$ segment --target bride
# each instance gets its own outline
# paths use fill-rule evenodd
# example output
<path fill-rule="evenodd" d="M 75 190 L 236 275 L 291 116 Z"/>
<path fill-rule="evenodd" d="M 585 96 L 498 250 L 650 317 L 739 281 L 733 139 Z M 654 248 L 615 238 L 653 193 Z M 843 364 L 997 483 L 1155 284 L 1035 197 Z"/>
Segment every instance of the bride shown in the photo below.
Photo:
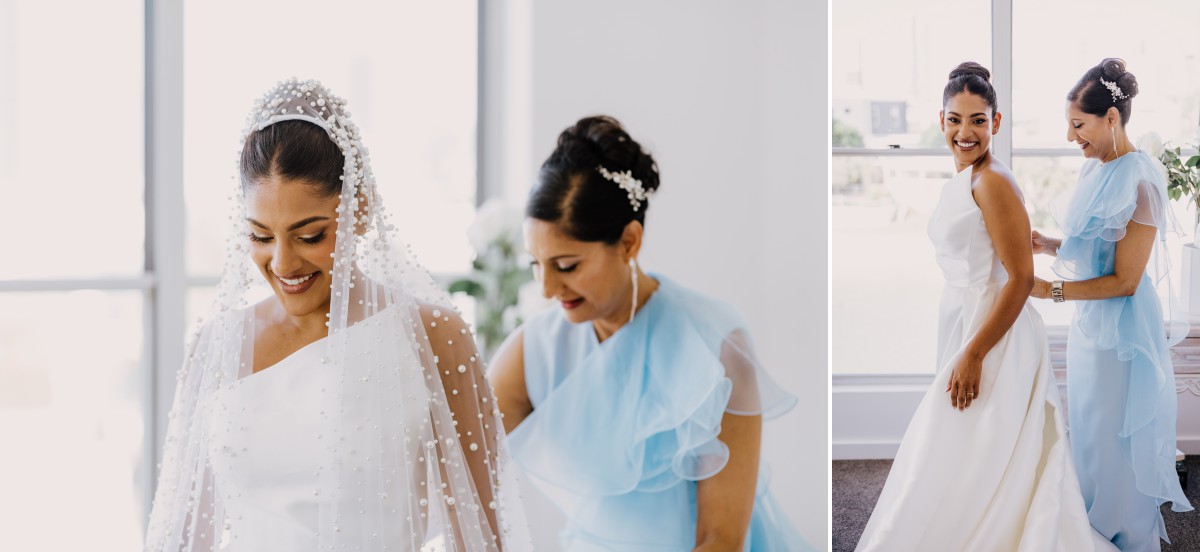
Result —
<path fill-rule="evenodd" d="M 528 549 L 528 538 L 508 461 L 502 425 L 470 331 L 424 270 L 407 256 L 385 214 L 358 131 L 343 102 L 315 81 L 280 82 L 254 105 L 244 132 L 239 165 L 239 206 L 231 218 L 234 234 L 214 310 L 192 341 L 178 380 L 145 547 L 152 551 L 246 550 L 486 551 Z"/>
<path fill-rule="evenodd" d="M 856 548 L 860 551 L 1058 551 L 1115 550 L 1090 528 L 1068 446 L 1058 392 L 1051 370 L 1043 322 L 1026 299 L 1034 283 L 1030 224 L 1015 177 L 989 150 L 991 137 L 999 132 L 1001 119 L 988 70 L 968 61 L 951 72 L 944 91 L 941 124 L 958 173 L 946 184 L 927 228 L 946 281 L 940 305 L 938 373 L 910 423 L 874 511 Z"/>

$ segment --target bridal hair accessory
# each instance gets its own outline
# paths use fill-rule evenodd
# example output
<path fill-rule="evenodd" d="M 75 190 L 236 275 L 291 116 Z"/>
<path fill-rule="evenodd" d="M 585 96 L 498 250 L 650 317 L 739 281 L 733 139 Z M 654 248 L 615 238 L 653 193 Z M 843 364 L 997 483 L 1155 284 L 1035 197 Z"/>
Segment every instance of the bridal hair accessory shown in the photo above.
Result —
<path fill-rule="evenodd" d="M 1101 77 L 1099 80 L 1110 92 L 1114 103 L 1120 100 L 1128 99 L 1128 97 L 1117 84 L 1115 81 L 1108 81 Z"/>
<path fill-rule="evenodd" d="M 635 212 L 639 210 L 643 202 L 652 194 L 653 190 L 647 191 L 644 189 L 641 181 L 632 177 L 632 172 L 628 170 L 621 172 L 611 172 L 602 166 L 598 166 L 597 170 L 604 178 L 618 184 L 620 188 L 626 191 L 632 207 Z"/>

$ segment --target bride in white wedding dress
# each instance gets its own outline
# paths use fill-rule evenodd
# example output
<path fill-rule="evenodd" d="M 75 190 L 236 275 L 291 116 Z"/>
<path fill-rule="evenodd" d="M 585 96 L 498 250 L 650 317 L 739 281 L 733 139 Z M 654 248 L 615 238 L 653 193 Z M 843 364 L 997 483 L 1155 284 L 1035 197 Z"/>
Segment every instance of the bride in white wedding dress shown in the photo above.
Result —
<path fill-rule="evenodd" d="M 1043 321 L 1026 299 L 1034 282 L 1029 220 L 1014 176 L 989 152 L 990 138 L 999 131 L 1000 116 L 988 71 L 975 63 L 964 63 L 952 72 L 943 97 L 942 127 L 956 163 L 957 175 L 946 184 L 927 228 L 946 280 L 939 315 L 938 372 L 909 425 L 878 502 L 858 544 L 857 551 L 917 552 L 1108 551 L 1116 549 L 1090 527 L 1072 462 L 1059 395 L 1051 369 Z"/>
<path fill-rule="evenodd" d="M 254 105 L 243 134 L 231 245 L 214 309 L 192 342 L 178 380 L 145 547 L 149 551 L 316 551 L 471 552 L 528 550 L 529 542 L 498 411 L 469 329 L 425 271 L 410 258 L 383 211 L 365 149 L 343 101 L 316 82 L 289 80 L 279 84 Z"/>

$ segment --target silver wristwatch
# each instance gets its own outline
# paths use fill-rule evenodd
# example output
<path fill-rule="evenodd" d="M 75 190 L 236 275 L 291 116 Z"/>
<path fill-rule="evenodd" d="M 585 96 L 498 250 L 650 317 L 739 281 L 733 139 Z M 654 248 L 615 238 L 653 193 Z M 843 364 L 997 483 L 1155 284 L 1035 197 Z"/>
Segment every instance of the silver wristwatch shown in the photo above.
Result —
<path fill-rule="evenodd" d="M 1066 301 L 1063 294 L 1063 288 L 1064 282 L 1061 280 L 1056 280 L 1051 283 L 1051 297 L 1054 302 L 1059 303 Z"/>

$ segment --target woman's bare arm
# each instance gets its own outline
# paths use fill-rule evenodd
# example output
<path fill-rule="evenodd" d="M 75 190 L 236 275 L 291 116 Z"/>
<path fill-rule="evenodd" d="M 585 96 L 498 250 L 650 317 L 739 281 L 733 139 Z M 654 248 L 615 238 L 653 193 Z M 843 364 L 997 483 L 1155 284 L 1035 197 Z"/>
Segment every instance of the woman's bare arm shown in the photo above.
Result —
<path fill-rule="evenodd" d="M 979 383 L 981 376 L 983 358 L 1008 331 L 1023 309 L 1034 282 L 1030 223 L 1017 185 L 1008 175 L 989 170 L 983 173 L 973 189 L 973 195 L 982 213 L 984 222 L 997 254 L 1008 275 L 1008 279 L 1001 289 L 991 310 L 956 362 L 947 388 L 953 406 L 961 410 L 967 408 L 980 394 Z"/>
<path fill-rule="evenodd" d="M 506 432 L 512 432 L 533 410 L 526 386 L 524 364 L 523 339 L 524 328 L 520 327 L 508 336 L 497 352 L 489 367 L 487 375 L 497 399 L 503 418 L 503 424 Z"/>

